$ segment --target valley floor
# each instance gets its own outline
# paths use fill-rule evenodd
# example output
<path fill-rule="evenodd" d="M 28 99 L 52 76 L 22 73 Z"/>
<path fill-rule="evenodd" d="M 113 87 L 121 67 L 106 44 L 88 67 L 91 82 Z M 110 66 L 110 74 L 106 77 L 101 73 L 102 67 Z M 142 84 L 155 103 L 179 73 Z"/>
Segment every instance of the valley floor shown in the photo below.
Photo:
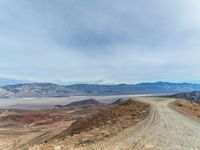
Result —
<path fill-rule="evenodd" d="M 100 140 L 87 143 L 87 142 L 80 145 L 76 145 L 68 148 L 70 150 L 133 150 L 141 150 L 145 149 L 150 150 L 200 150 L 200 122 L 198 119 L 194 119 L 185 115 L 172 108 L 171 105 L 177 99 L 166 98 L 144 97 L 140 97 L 135 100 L 142 102 L 150 104 L 151 110 L 149 116 L 145 119 L 136 124 L 130 126 L 124 129 L 112 136 L 107 136 Z M 24 136 L 17 132 L 2 130 L 0 136 L 0 146 L 2 150 L 9 148 L 9 143 L 11 143 L 15 140 Z M 64 150 L 66 146 L 65 140 L 56 140 L 49 143 L 45 143 L 40 145 L 36 145 L 29 148 L 32 150 Z M 56 132 L 59 132 L 59 125 L 58 127 Z M 45 129 L 43 134 L 48 135 L 48 133 L 45 133 Z M 2 116 L 5 113 L 9 112 L 2 112 Z M 53 127 L 51 131 L 54 131 Z M 29 128 L 24 130 L 30 130 Z M 64 129 L 65 124 L 62 128 Z M 3 135 L 5 131 L 5 136 Z M 7 145 L 8 147 L 3 146 Z"/>

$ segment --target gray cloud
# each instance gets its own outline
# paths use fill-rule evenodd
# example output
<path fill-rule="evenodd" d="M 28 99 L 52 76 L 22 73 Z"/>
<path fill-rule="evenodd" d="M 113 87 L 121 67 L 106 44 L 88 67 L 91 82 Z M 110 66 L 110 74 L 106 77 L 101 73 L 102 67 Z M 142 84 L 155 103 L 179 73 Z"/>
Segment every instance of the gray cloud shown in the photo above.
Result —
<path fill-rule="evenodd" d="M 179 0 L 175 1 L 171 0 L 166 1 L 154 0 L 145 1 L 127 0 L 123 1 L 119 0 L 114 1 L 108 0 L 100 0 L 102 1 L 90 0 L 85 1 L 77 0 L 70 1 L 62 0 L 0 0 L 0 9 L 0 76 L 5 77 L 11 77 L 20 79 L 42 81 L 61 81 L 65 82 L 80 81 L 96 81 L 103 80 L 106 82 L 127 82 L 156 81 L 160 80 L 173 81 L 186 81 L 199 80 L 200 71 L 198 71 L 200 51 L 199 52 L 200 45 L 199 41 L 200 37 L 200 2 L 197 0 Z"/>

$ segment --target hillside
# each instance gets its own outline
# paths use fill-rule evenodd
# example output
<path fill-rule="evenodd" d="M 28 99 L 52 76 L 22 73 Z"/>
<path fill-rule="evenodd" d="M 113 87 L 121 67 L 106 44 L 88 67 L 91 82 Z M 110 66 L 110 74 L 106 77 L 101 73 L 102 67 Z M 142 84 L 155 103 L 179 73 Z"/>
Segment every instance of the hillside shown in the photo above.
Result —
<path fill-rule="evenodd" d="M 104 85 L 82 84 L 78 84 L 65 86 L 49 83 L 33 83 L 23 84 L 9 85 L 0 87 L 0 98 L 30 98 L 51 97 L 59 97 L 76 96 L 83 95 L 81 96 L 100 95 L 118 95 L 139 94 L 167 94 L 178 93 L 196 91 L 200 90 L 200 84 L 180 83 L 179 83 L 157 82 L 156 83 L 152 83 L 130 84 L 126 84 L 108 85 Z"/>
<path fill-rule="evenodd" d="M 192 91 L 194 92 L 189 92 L 181 93 L 170 96 L 170 97 L 179 98 L 180 98 L 192 101 L 200 103 L 200 91 Z"/>
<path fill-rule="evenodd" d="M 76 108 L 81 107 L 86 107 L 84 108 L 89 107 L 95 107 L 93 106 L 98 107 L 105 107 L 105 104 L 102 103 L 94 99 L 88 99 L 84 100 L 72 102 L 66 105 L 55 105 L 56 108 L 63 108 L 78 107 Z"/>
<path fill-rule="evenodd" d="M 95 113 L 100 110 L 107 108 L 106 105 L 88 105 L 83 107 L 76 106 L 74 107 L 67 107 L 47 109 L 34 110 L 22 109 L 10 108 L 12 109 L 1 109 L 0 112 L 0 150 L 16 150 L 19 148 L 24 147 L 21 149 L 28 149 L 27 145 L 29 146 L 41 143 L 49 139 L 54 137 L 62 131 L 66 129 L 74 122 L 81 117 L 83 117 Z"/>
<path fill-rule="evenodd" d="M 65 105 L 68 107 L 75 107 L 79 106 L 92 105 L 100 105 L 98 106 L 103 105 L 105 104 L 101 103 L 98 101 L 94 99 L 88 99 L 86 100 L 78 101 L 70 103 L 71 104 Z"/>
<path fill-rule="evenodd" d="M 195 118 L 198 119 L 200 118 L 200 103 L 191 102 L 187 100 L 177 100 L 175 101 L 174 101 L 171 103 L 170 104 L 171 107 L 179 111 L 180 112 L 181 112 L 187 115 Z"/>
<path fill-rule="evenodd" d="M 118 99 L 111 104 L 112 105 L 116 105 L 124 103 L 124 102 L 128 100 L 126 99 L 120 98 Z"/>
<path fill-rule="evenodd" d="M 55 149 L 55 147 L 58 147 L 58 149 L 66 150 L 67 149 L 71 150 L 72 149 L 83 149 L 81 148 L 89 149 L 91 148 L 87 148 L 87 144 L 97 143 L 108 139 L 117 136 L 118 133 L 123 133 L 124 130 L 130 128 L 128 127 L 133 127 L 138 123 L 147 118 L 150 112 L 150 104 L 136 102 L 129 99 L 128 101 L 123 103 L 116 106 L 107 108 L 78 119 L 74 122 L 65 130 L 61 132 L 53 138 L 52 139 L 47 141 L 43 144 L 35 145 L 34 147 L 30 148 L 32 150 L 45 149 Z M 55 146 L 57 145 L 63 145 L 61 146 Z M 97 148 L 93 148 L 91 149 L 95 149 Z"/>

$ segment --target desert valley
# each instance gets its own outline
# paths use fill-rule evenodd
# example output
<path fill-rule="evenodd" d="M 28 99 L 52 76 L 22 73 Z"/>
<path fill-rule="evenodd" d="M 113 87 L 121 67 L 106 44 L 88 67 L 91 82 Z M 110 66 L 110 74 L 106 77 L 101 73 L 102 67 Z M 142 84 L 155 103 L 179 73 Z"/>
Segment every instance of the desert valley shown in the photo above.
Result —
<path fill-rule="evenodd" d="M 200 41 L 200 0 L 194 0 L 0 0 L 0 150 L 200 150 Z"/>
<path fill-rule="evenodd" d="M 197 92 L 196 93 L 192 92 L 176 94 L 162 93 L 156 95 L 154 94 L 144 94 L 126 95 L 119 95 L 85 96 L 53 97 L 49 96 L 41 98 L 36 97 L 30 98 L 6 98 L 1 99 L 2 103 L 0 113 L 0 149 L 5 150 L 10 150 L 17 149 L 22 150 L 26 149 L 35 150 L 51 150 L 80 149 L 91 150 L 95 149 L 99 150 L 104 149 L 132 149 L 133 147 L 137 150 L 144 149 L 164 149 L 172 137 L 178 140 L 182 133 L 177 133 L 176 130 L 180 130 L 185 125 L 191 132 L 195 132 L 196 128 L 199 128 L 200 118 L 200 106 L 199 102 L 200 98 Z M 200 146 L 198 143 L 198 132 L 196 132 L 194 137 L 186 136 L 186 140 L 193 142 L 193 148 L 197 148 Z M 169 148 L 177 147 L 177 149 L 186 149 L 190 147 L 187 143 L 172 143 Z M 32 87 L 31 90 L 26 90 L 26 94 L 33 93 L 35 91 L 40 92 Z M 172 124 L 176 116 L 177 124 Z M 109 142 L 115 144 L 108 146 L 106 146 Z M 49 86 L 46 91 L 53 89 Z M 169 134 L 171 132 L 177 134 L 175 135 Z M 159 83 L 159 86 L 166 86 Z M 32 86 L 32 84 L 28 84 L 26 86 Z M 162 133 L 162 136 L 156 133 Z M 166 132 L 169 128 L 170 132 Z"/>

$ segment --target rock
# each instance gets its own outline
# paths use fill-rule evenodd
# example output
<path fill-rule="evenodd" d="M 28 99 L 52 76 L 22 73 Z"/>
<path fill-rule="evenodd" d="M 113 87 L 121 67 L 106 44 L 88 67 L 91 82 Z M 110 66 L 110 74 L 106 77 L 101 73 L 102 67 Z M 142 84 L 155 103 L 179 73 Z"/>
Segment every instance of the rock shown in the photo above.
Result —
<path fill-rule="evenodd" d="M 56 146 L 55 144 L 54 149 L 55 150 L 61 150 L 61 146 Z"/>

